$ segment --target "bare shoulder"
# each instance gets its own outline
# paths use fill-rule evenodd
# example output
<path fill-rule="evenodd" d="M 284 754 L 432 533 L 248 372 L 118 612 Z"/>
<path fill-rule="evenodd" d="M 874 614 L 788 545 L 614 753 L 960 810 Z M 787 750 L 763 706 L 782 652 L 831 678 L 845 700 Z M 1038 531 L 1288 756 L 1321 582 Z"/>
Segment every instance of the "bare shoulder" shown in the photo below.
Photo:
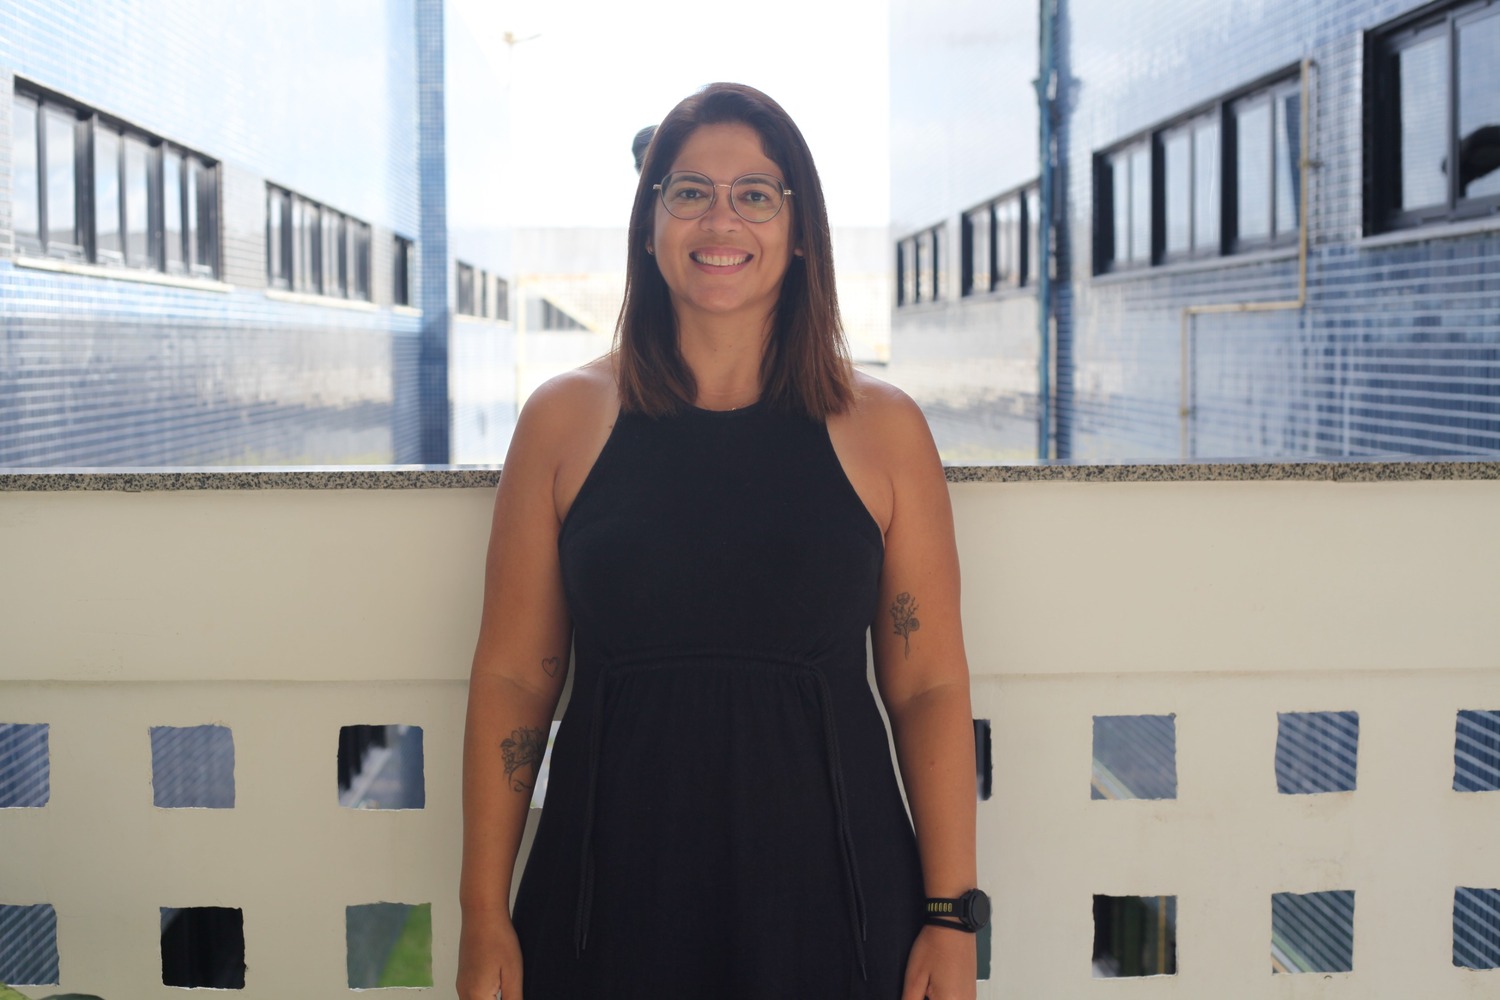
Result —
<path fill-rule="evenodd" d="M 855 402 L 847 411 L 828 419 L 829 436 L 848 477 L 884 534 L 890 527 L 897 505 L 897 497 L 913 479 L 941 479 L 941 465 L 923 414 L 915 402 L 901 389 L 856 369 L 854 382 Z"/>
<path fill-rule="evenodd" d="M 936 459 L 936 451 L 925 417 L 917 403 L 905 392 L 896 386 L 856 369 L 855 378 L 855 404 L 841 417 L 847 424 L 846 434 L 861 444 L 861 450 L 868 449 L 881 456 L 888 468 L 904 465 L 915 459 Z"/>
<path fill-rule="evenodd" d="M 613 374 L 607 357 L 549 379 L 532 392 L 521 409 L 507 458 L 507 464 L 518 462 L 532 463 L 551 459 L 554 465 L 585 442 L 597 429 L 601 421 L 611 425 L 619 405 Z"/>

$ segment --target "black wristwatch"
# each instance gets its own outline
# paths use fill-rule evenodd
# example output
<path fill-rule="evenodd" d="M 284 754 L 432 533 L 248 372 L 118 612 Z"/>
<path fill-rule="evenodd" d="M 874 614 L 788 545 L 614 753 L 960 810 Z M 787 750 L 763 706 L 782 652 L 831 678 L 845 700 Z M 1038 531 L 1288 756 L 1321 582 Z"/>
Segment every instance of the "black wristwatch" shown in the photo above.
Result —
<path fill-rule="evenodd" d="M 991 907 L 989 898 L 982 890 L 975 888 L 967 891 L 957 898 L 927 898 L 924 905 L 923 918 L 924 923 L 975 933 L 989 924 Z"/>

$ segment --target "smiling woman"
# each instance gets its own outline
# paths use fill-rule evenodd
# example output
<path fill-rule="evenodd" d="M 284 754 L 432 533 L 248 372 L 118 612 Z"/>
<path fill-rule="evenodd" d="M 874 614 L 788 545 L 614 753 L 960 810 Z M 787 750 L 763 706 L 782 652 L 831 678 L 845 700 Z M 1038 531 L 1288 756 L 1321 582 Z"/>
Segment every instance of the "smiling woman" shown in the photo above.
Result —
<path fill-rule="evenodd" d="M 804 138 L 778 104 L 749 86 L 715 83 L 678 104 L 659 125 L 644 158 L 629 230 L 627 289 L 613 353 L 538 389 L 521 415 L 495 502 L 481 630 L 472 669 L 465 749 L 465 830 L 459 994 L 466 998 L 617 998 L 961 1000 L 975 996 L 975 938 L 988 910 L 975 884 L 972 720 L 958 604 L 958 570 L 946 481 L 922 415 L 904 394 L 851 370 L 841 332 L 822 189 Z M 549 723 L 572 649 L 572 696 L 553 743 L 547 799 L 513 908 L 506 908 L 524 817 L 542 755 L 517 751 Z M 869 643 L 915 823 L 908 819 L 866 667 Z"/>

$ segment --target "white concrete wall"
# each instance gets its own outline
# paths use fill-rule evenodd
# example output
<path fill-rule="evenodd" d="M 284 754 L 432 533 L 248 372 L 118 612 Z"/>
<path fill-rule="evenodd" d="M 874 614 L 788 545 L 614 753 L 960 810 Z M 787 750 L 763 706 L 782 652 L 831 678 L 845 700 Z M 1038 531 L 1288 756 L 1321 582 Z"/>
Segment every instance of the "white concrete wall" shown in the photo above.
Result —
<path fill-rule="evenodd" d="M 955 484 L 976 714 L 994 723 L 995 795 L 980 806 L 981 878 L 997 901 L 992 975 L 983 998 L 1472 998 L 1500 995 L 1500 972 L 1453 968 L 1450 935 L 1454 886 L 1500 887 L 1500 794 L 1452 792 L 1454 717 L 1458 709 L 1500 709 L 1500 644 L 1494 640 L 1500 558 L 1500 482 Z M 343 907 L 382 900 L 433 904 L 435 992 L 446 996 L 456 963 L 460 745 L 466 673 L 478 616 L 490 490 L 0 493 L 0 722 L 50 723 L 51 800 L 44 809 L 0 809 L 0 904 L 51 903 L 57 910 L 63 984 L 25 992 L 93 991 L 111 999 L 179 996 L 160 983 L 158 906 L 228 905 L 244 909 L 248 999 L 345 997 Z M 345 810 L 337 806 L 334 767 L 338 727 L 355 723 L 406 723 L 424 727 L 427 808 L 400 812 Z M 1091 716 L 1177 713 L 1177 800 L 1090 801 Z M 1090 979 L 1091 894 L 1177 896 L 1179 974 L 1135 980 Z M 151 805 L 149 726 L 226 724 L 235 736 L 237 801 L 233 810 L 160 810 Z M 1353 889 L 1356 893 L 1354 973 L 1272 977 L 1269 954 L 1272 892 Z M 1272 769 L 1277 711 L 1358 710 L 1361 723 L 1356 792 L 1279 797 Z"/>

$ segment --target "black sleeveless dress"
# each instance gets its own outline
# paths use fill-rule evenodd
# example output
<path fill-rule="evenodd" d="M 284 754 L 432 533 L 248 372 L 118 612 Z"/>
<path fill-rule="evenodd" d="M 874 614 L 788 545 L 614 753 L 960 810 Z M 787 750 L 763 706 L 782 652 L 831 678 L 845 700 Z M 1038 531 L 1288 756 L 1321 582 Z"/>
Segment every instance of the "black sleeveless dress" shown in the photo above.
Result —
<path fill-rule="evenodd" d="M 622 413 L 561 529 L 558 548 L 575 638 L 572 698 L 555 740 L 546 802 L 514 906 L 527 1000 L 762 1000 L 899 999 L 907 954 L 919 928 L 923 888 L 914 837 L 895 779 L 889 742 L 866 676 L 866 630 L 875 617 L 883 550 L 880 532 L 841 468 L 824 424 L 754 405 L 727 413 L 692 409 L 662 420 Z"/>

